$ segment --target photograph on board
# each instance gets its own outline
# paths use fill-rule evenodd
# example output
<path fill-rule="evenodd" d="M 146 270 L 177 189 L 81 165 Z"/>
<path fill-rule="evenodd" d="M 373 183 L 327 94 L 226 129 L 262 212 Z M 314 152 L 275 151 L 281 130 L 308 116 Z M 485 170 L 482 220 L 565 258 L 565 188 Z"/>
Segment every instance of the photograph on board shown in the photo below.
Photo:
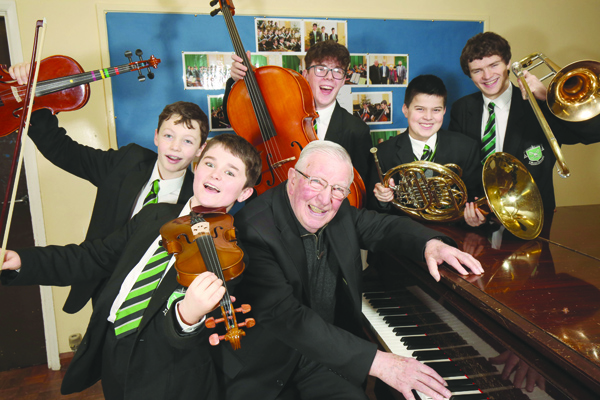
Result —
<path fill-rule="evenodd" d="M 257 52 L 302 52 L 302 20 L 296 19 L 273 19 L 255 18 L 256 45 Z"/>
<path fill-rule="evenodd" d="M 348 67 L 346 76 L 345 85 L 361 85 L 365 86 L 368 84 L 367 75 L 367 62 L 368 58 L 366 54 L 350 54 L 350 63 Z"/>
<path fill-rule="evenodd" d="M 226 122 L 225 117 L 225 112 L 223 108 L 223 94 L 219 95 L 207 95 L 208 103 L 208 109 L 210 110 L 209 127 L 209 131 L 218 131 L 231 130 L 231 126 Z"/>
<path fill-rule="evenodd" d="M 353 113 L 355 115 L 368 124 L 389 124 L 393 123 L 392 118 L 392 104 L 393 92 L 361 92 L 359 93 L 352 93 Z"/>
<path fill-rule="evenodd" d="M 372 130 L 370 131 L 372 140 L 372 143 L 374 147 L 383 142 L 402 133 L 405 129 L 394 129 L 392 130 Z"/>
<path fill-rule="evenodd" d="M 408 54 L 368 54 L 368 76 L 370 85 L 391 85 L 406 86 L 408 83 Z"/>
<path fill-rule="evenodd" d="M 182 52 L 184 89 L 188 90 L 199 89 L 213 90 L 224 89 L 227 80 L 230 76 L 231 62 L 231 53 L 211 52 Z"/>
<path fill-rule="evenodd" d="M 348 40 L 347 35 L 347 22 L 340 20 L 304 20 L 304 51 L 308 51 L 309 48 L 318 42 L 328 40 L 332 40 L 347 47 Z"/>

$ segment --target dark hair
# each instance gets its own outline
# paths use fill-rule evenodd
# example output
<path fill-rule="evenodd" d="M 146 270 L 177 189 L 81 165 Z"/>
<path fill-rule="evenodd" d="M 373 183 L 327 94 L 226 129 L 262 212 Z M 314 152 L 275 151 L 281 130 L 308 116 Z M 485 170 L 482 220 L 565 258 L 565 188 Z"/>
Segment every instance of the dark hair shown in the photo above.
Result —
<path fill-rule="evenodd" d="M 325 40 L 327 41 L 318 42 L 307 51 L 305 58 L 306 69 L 312 66 L 327 60 L 334 60 L 337 66 L 346 70 L 350 62 L 350 55 L 348 49 L 344 46 L 332 40 Z"/>
<path fill-rule="evenodd" d="M 200 160 L 204 157 L 205 153 L 211 148 L 216 145 L 220 145 L 236 157 L 244 162 L 246 169 L 246 181 L 245 188 L 254 186 L 259 178 L 262 171 L 262 163 L 260 155 L 257 149 L 244 138 L 235 134 L 220 134 L 208 140 L 200 156 Z"/>
<path fill-rule="evenodd" d="M 411 80 L 408 85 L 405 94 L 404 104 L 408 107 L 412 102 L 415 96 L 419 94 L 424 94 L 438 96 L 443 98 L 444 108 L 446 105 L 447 95 L 447 91 L 442 79 L 434 75 L 419 75 Z"/>
<path fill-rule="evenodd" d="M 201 145 L 205 143 L 208 135 L 208 118 L 198 105 L 190 102 L 180 101 L 167 105 L 163 110 L 159 116 L 157 129 L 159 130 L 164 121 L 169 120 L 174 115 L 178 115 L 182 118 L 174 121 L 175 125 L 183 123 L 188 129 L 192 129 L 193 127 L 192 121 L 194 120 L 198 122 L 200 129 Z"/>
<path fill-rule="evenodd" d="M 482 59 L 485 57 L 490 57 L 496 55 L 500 57 L 507 66 L 510 62 L 511 56 L 511 49 L 508 41 L 499 35 L 493 32 L 484 32 L 476 35 L 469 39 L 462 51 L 460 58 L 460 64 L 464 74 L 470 77 L 469 63 L 475 60 Z"/>

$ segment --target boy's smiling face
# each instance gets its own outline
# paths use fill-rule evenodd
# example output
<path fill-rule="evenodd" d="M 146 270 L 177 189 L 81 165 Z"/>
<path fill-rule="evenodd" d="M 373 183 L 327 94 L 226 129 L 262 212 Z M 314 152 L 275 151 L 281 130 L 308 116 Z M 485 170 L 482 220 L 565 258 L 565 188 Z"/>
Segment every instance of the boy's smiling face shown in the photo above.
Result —
<path fill-rule="evenodd" d="M 191 207 L 201 206 L 209 208 L 216 208 L 225 207 L 228 211 L 236 201 L 241 202 L 247 199 L 253 193 L 253 188 L 249 187 L 245 187 L 247 180 L 245 163 L 239 158 L 227 150 L 220 144 L 215 144 L 206 151 L 196 168 L 193 186 L 194 194 Z"/>
<path fill-rule="evenodd" d="M 446 110 L 444 104 L 444 99 L 440 96 L 418 93 L 413 99 L 409 106 L 404 104 L 402 110 L 408 122 L 408 132 L 411 137 L 417 140 L 425 142 L 432 136 L 439 131 L 443 123 L 443 118 Z"/>
<path fill-rule="evenodd" d="M 177 178 L 184 174 L 186 169 L 195 157 L 199 156 L 202 150 L 201 143 L 201 135 L 198 121 L 192 120 L 192 129 L 189 129 L 185 123 L 175 124 L 182 118 L 175 114 L 163 122 L 159 130 L 155 130 L 155 135 L 154 142 L 157 147 L 158 156 L 157 160 L 158 168 L 161 178 L 166 180 Z"/>

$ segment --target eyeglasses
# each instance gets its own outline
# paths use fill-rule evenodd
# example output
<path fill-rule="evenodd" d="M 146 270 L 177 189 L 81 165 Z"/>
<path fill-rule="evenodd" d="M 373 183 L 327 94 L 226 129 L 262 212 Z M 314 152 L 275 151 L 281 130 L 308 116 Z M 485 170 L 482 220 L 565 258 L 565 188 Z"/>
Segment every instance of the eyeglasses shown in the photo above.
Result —
<path fill-rule="evenodd" d="M 315 177 L 310 177 L 298 170 L 296 168 L 295 171 L 308 180 L 309 186 L 316 191 L 320 192 L 326 189 L 330 185 L 327 181 L 321 178 Z M 338 200 L 342 200 L 346 198 L 350 193 L 350 189 L 337 185 L 331 185 L 331 193 L 332 197 Z"/>
<path fill-rule="evenodd" d="M 330 68 L 326 66 L 322 65 L 314 65 L 310 67 L 306 70 L 314 69 L 314 72 L 317 77 L 326 77 L 329 71 L 331 71 L 333 78 L 337 80 L 341 80 L 345 78 L 345 72 L 343 69 L 339 68 Z"/>

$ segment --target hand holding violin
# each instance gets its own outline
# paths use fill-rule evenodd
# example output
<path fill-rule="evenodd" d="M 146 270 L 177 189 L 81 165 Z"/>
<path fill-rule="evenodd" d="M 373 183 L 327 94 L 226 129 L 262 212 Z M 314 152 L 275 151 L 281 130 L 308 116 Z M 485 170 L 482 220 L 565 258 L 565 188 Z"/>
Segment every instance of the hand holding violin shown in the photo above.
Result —
<path fill-rule="evenodd" d="M 179 304 L 179 314 L 183 322 L 189 325 L 193 325 L 199 322 L 204 316 L 215 308 L 226 293 L 226 289 L 223 285 L 223 281 L 217 277 L 213 272 L 203 272 L 194 279 L 187 290 L 184 298 Z"/>
<path fill-rule="evenodd" d="M 10 250 L 6 250 L 5 257 L 2 264 L 0 269 L 5 270 L 17 270 L 21 268 L 21 260 L 19 255 L 15 252 Z"/>
<path fill-rule="evenodd" d="M 17 80 L 18 85 L 25 85 L 27 82 L 30 70 L 30 63 L 26 62 L 17 64 L 11 66 L 8 71 L 11 78 Z"/>

